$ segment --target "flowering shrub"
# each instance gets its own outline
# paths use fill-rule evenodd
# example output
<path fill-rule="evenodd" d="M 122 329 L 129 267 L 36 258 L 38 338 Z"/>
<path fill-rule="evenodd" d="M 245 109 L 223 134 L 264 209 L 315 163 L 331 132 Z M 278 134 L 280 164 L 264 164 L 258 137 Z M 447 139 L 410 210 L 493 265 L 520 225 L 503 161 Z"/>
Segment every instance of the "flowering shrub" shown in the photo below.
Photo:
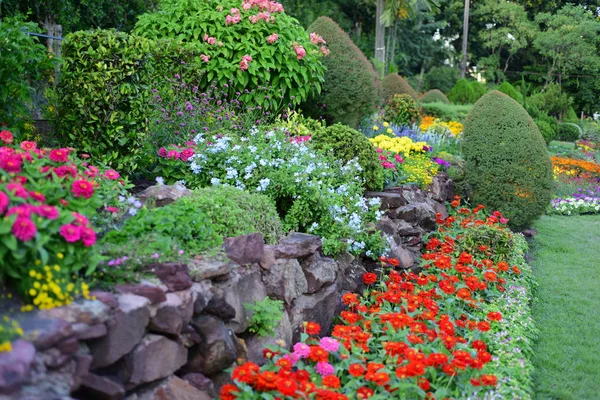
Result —
<path fill-rule="evenodd" d="M 291 230 L 312 233 L 322 237 L 326 253 L 332 254 L 349 250 L 355 253 L 377 254 L 381 246 L 381 236 L 369 231 L 368 226 L 378 219 L 377 202 L 368 202 L 362 197 L 364 183 L 360 177 L 361 168 L 356 159 L 344 164 L 317 153 L 309 147 L 309 142 L 292 140 L 283 129 L 263 130 L 254 128 L 244 138 L 228 134 L 198 135 L 184 148 L 174 146 L 159 149 L 160 171 L 165 180 L 171 182 L 185 180 L 187 186 L 191 188 L 226 185 L 265 194 L 275 201 L 278 212 L 282 217 L 284 231 Z"/>
<path fill-rule="evenodd" d="M 430 150 L 430 146 L 425 142 L 413 142 L 408 136 L 398 137 L 392 137 L 384 135 L 380 135 L 370 140 L 372 144 L 379 148 L 397 153 L 402 153 L 405 157 L 417 153 L 422 154 Z"/>
<path fill-rule="evenodd" d="M 76 157 L 73 149 L 66 148 L 52 149 L 38 149 L 36 143 L 27 141 L 11 145 L 12 135 L 7 131 L 2 131 L 0 137 L 5 144 L 0 151 L 0 214 L 3 218 L 0 224 L 0 258 L 4 267 L 0 271 L 0 278 L 11 280 L 18 291 L 41 308 L 48 308 L 70 301 L 77 292 L 87 292 L 85 284 L 76 287 L 71 281 L 71 276 L 83 270 L 88 274 L 92 273 L 100 258 L 94 246 L 96 239 L 96 232 L 91 223 L 98 220 L 97 209 L 119 211 L 110 201 L 115 195 L 125 190 L 125 184 L 115 170 L 102 170 Z"/>
<path fill-rule="evenodd" d="M 600 165 L 590 161 L 581 160 L 577 159 L 560 157 L 552 157 L 553 170 L 555 175 L 565 175 L 575 177 L 584 178 L 590 180 L 595 179 L 600 180 Z"/>
<path fill-rule="evenodd" d="M 463 125 L 459 122 L 454 121 L 444 122 L 434 117 L 430 116 L 426 116 L 422 118 L 420 128 L 422 132 L 432 131 L 436 133 L 440 132 L 442 134 L 449 132 L 452 136 L 457 137 L 462 133 L 463 129 Z"/>
<path fill-rule="evenodd" d="M 0 321 L 0 353 L 4 352 L 8 352 L 12 351 L 12 347 L 11 342 L 16 338 L 23 335 L 23 331 L 17 321 L 11 320 L 8 316 L 4 316 Z"/>
<path fill-rule="evenodd" d="M 550 214 L 570 215 L 589 214 L 593 214 L 600 213 L 600 186 L 596 186 L 588 189 L 579 188 L 571 197 L 559 198 L 552 199 L 548 212 Z"/>
<path fill-rule="evenodd" d="M 420 118 L 420 111 L 417 103 L 409 94 L 396 94 L 387 101 L 383 107 L 382 112 L 382 116 L 383 120 L 388 121 L 397 125 L 411 125 L 419 122 Z"/>
<path fill-rule="evenodd" d="M 295 397 L 320 399 L 377 398 L 531 398 L 531 364 L 533 330 L 529 306 L 532 273 L 523 259 L 527 246 L 522 236 L 515 236 L 499 221 L 504 218 L 498 213 L 486 218 L 480 205 L 472 210 L 461 208 L 455 200 L 456 212 L 445 220 L 438 217 L 441 227 L 428 241 L 421 274 L 401 273 L 392 269 L 399 264 L 395 259 L 381 258 L 385 272 L 379 281 L 376 274 L 366 273 L 362 279 L 369 287 L 362 296 L 351 293 L 343 294 L 342 301 L 348 307 L 340 315 L 341 323 L 334 326 L 331 335 L 319 338 L 320 326 L 312 322 L 305 323 L 300 342 L 295 344 L 291 352 L 281 349 L 266 349 L 264 353 L 269 362 L 262 368 L 250 362 L 234 368 L 232 375 L 235 384 L 225 385 L 221 391 L 221 399 L 269 399 Z M 495 242 L 482 237 L 471 253 L 467 252 L 462 237 L 471 230 L 483 226 L 498 233 L 493 236 L 511 243 L 508 254 L 496 254 L 492 246 Z"/>
<path fill-rule="evenodd" d="M 185 1 L 161 0 L 157 11 L 139 16 L 134 32 L 139 35 L 150 39 L 171 38 L 190 44 L 201 53 L 205 73 L 197 84 L 204 91 L 215 80 L 221 88 L 229 82 L 229 96 L 239 91 L 242 102 L 274 109 L 283 97 L 285 103 L 299 104 L 314 92 L 320 92 L 323 81 L 324 68 L 320 60 L 328 51 L 323 40 L 317 35 L 309 35 L 296 20 L 284 13 L 283 6 L 275 1 L 263 0 L 191 0 Z M 268 96 L 251 90 L 264 85 L 272 89 Z"/>

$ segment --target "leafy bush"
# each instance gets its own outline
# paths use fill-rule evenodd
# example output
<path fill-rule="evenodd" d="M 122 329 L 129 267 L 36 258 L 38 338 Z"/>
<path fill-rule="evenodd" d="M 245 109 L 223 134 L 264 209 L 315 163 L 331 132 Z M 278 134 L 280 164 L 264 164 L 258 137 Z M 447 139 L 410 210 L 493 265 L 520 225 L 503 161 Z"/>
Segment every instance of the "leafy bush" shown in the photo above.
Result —
<path fill-rule="evenodd" d="M 569 107 L 568 111 L 564 118 L 564 122 L 574 123 L 576 124 L 580 122 L 579 118 L 576 113 L 573 107 Z"/>
<path fill-rule="evenodd" d="M 410 85 L 406 80 L 396 73 L 392 73 L 387 75 L 382 81 L 382 98 L 385 100 L 389 100 L 394 96 L 398 94 L 404 94 L 408 95 L 414 99 L 414 100 L 418 100 L 418 95 L 414 89 Z"/>
<path fill-rule="evenodd" d="M 77 143 L 79 150 L 89 154 L 94 158 L 121 170 L 134 171 L 138 166 L 148 129 L 149 93 L 145 72 L 146 64 L 150 61 L 152 42 L 145 39 L 110 30 L 77 32 L 66 37 L 63 46 L 64 65 L 58 89 L 60 100 L 56 122 L 60 141 L 64 144 Z"/>
<path fill-rule="evenodd" d="M 191 197 L 182 198 L 183 203 L 191 202 L 197 211 L 210 219 L 212 228 L 222 237 L 232 237 L 257 232 L 261 232 L 267 243 L 274 244 L 282 234 L 282 226 L 273 201 L 265 195 L 244 191 L 234 187 L 219 186 L 195 190 Z"/>
<path fill-rule="evenodd" d="M 467 79 L 463 78 L 457 81 L 457 82 L 448 94 L 448 99 L 454 104 L 470 104 L 474 103 L 475 96 L 475 92 L 473 88 Z"/>
<path fill-rule="evenodd" d="M 577 125 L 570 123 L 561 123 L 558 127 L 558 140 L 563 141 L 570 142 L 574 142 L 578 140 L 580 136 L 580 130 Z"/>
<path fill-rule="evenodd" d="M 472 105 L 460 105 L 440 103 L 422 103 L 421 106 L 424 115 L 432 116 L 444 121 L 463 121 L 466 117 L 468 113 L 472 108 Z"/>
<path fill-rule="evenodd" d="M 498 91 L 494 91 L 487 94 L 478 101 L 470 112 L 464 125 L 464 136 L 463 151 L 466 163 L 467 182 L 472 186 L 472 200 L 502 212 L 509 219 L 512 226 L 518 228 L 525 227 L 544 212 L 553 194 L 553 184 L 552 167 L 545 142 L 536 125 L 524 109 L 515 101 Z"/>
<path fill-rule="evenodd" d="M 445 93 L 449 92 L 456 83 L 459 78 L 459 71 L 457 68 L 446 66 L 442 66 L 440 67 L 433 67 L 425 74 L 424 79 L 424 86 L 426 90 L 430 90 L 437 89 Z"/>
<path fill-rule="evenodd" d="M 188 43 L 196 49 L 204 60 L 203 68 L 206 72 L 198 83 L 200 90 L 206 90 L 213 82 L 222 87 L 229 84 L 229 95 L 240 92 L 242 101 L 275 110 L 281 101 L 298 105 L 312 93 L 321 91 L 324 69 L 320 60 L 327 51 L 321 38 L 309 35 L 296 20 L 283 12 L 283 7 L 275 2 L 252 2 L 237 0 L 161 0 L 157 11 L 140 16 L 134 30 L 137 35 L 152 39 L 169 38 Z M 271 91 L 268 97 L 253 90 L 266 85 Z"/>
<path fill-rule="evenodd" d="M 379 162 L 377 153 L 367 138 L 359 132 L 347 126 L 340 124 L 335 124 L 325 130 L 315 132 L 312 137 L 310 143 L 314 148 L 324 153 L 332 153 L 334 158 L 345 164 L 352 160 L 356 159 L 361 168 L 360 175 L 366 189 L 374 191 L 383 189 L 383 171 Z"/>
<path fill-rule="evenodd" d="M 523 104 L 523 95 L 517 90 L 507 81 L 505 81 L 499 86 L 497 90 L 507 95 L 516 101 L 521 104 Z"/>
<path fill-rule="evenodd" d="M 473 98 L 473 102 L 475 102 L 485 95 L 488 91 L 484 84 L 480 82 L 475 80 L 476 81 L 471 81 L 470 84 L 473 90 L 474 94 Z"/>
<path fill-rule="evenodd" d="M 410 125 L 418 123 L 420 120 L 420 111 L 417 102 L 410 96 L 406 94 L 402 94 L 398 95 L 395 95 L 386 102 L 382 111 L 382 117 L 384 120 L 397 125 Z"/>
<path fill-rule="evenodd" d="M 368 60 L 347 34 L 331 19 L 327 17 L 319 17 L 308 29 L 322 36 L 327 42 L 331 54 L 322 61 L 327 69 L 325 73 L 325 85 L 322 93 L 311 101 L 317 104 L 325 104 L 325 109 L 308 109 L 313 116 L 324 115 L 328 121 L 339 122 L 356 127 L 362 117 L 371 113 L 379 101 L 379 81 L 377 74 Z"/>
<path fill-rule="evenodd" d="M 249 322 L 248 330 L 253 333 L 256 333 L 259 337 L 272 336 L 275 334 L 275 330 L 283 317 L 283 301 L 279 300 L 274 300 L 267 297 L 265 299 L 256 301 L 253 303 L 245 304 L 245 307 L 252 312 Z"/>
<path fill-rule="evenodd" d="M 556 131 L 551 125 L 551 124 L 544 120 L 542 120 L 536 119 L 535 122 L 539 130 L 547 144 L 548 144 L 553 140 L 556 138 Z"/>
<path fill-rule="evenodd" d="M 445 95 L 444 93 L 437 89 L 434 89 L 427 92 L 421 97 L 420 102 L 423 103 L 441 103 L 448 104 L 450 103 L 448 99 Z"/>
<path fill-rule="evenodd" d="M 600 142 L 600 125 L 591 118 L 587 118 L 582 121 L 581 125 L 583 132 L 582 139 L 596 142 Z"/>

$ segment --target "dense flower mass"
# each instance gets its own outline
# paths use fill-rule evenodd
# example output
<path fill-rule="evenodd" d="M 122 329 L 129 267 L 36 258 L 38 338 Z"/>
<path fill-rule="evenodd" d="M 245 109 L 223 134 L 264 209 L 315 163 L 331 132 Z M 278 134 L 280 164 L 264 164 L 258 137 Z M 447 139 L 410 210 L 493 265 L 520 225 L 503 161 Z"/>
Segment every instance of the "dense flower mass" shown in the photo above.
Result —
<path fill-rule="evenodd" d="M 362 296 L 348 293 L 341 298 L 347 308 L 340 315 L 341 323 L 333 327 L 332 333 L 319 339 L 320 327 L 313 323 L 306 324 L 301 343 L 294 345 L 291 352 L 281 349 L 270 349 L 268 363 L 263 368 L 248 361 L 233 370 L 234 385 L 222 387 L 221 399 L 293 398 L 329 399 L 401 398 L 531 398 L 531 368 L 527 363 L 531 353 L 532 328 L 528 308 L 530 269 L 524 262 L 525 243 L 523 237 L 513 235 L 504 224 L 500 212 L 486 218 L 481 205 L 470 211 L 455 201 L 456 212 L 445 220 L 438 215 L 439 230 L 427 241 L 422 273 L 402 273 L 393 269 L 397 260 L 381 257 L 383 272 L 380 281 L 375 282 L 372 275 L 366 274 L 362 279 L 371 286 Z M 512 329 L 522 333 L 509 339 Z"/>
<path fill-rule="evenodd" d="M 462 134 L 463 129 L 463 125 L 459 122 L 455 121 L 445 122 L 431 116 L 424 116 L 421 121 L 420 128 L 422 132 L 441 132 L 448 131 L 452 136 L 457 137 Z"/>
<path fill-rule="evenodd" d="M 590 214 L 595 214 L 600 213 L 600 186 L 596 186 L 588 189 L 584 189 L 580 188 L 574 193 L 572 197 L 556 198 L 552 200 L 548 213 L 553 214 L 567 215 Z"/>

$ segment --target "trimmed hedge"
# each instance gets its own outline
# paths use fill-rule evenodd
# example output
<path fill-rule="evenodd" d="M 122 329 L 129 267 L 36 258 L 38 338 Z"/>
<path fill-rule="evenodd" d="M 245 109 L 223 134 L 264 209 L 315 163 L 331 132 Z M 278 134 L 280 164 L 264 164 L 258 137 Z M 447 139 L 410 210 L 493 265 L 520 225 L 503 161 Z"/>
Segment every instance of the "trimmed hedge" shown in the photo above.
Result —
<path fill-rule="evenodd" d="M 552 166 L 545 142 L 537 126 L 522 106 L 508 96 L 498 91 L 493 91 L 482 97 L 475 105 L 469 114 L 464 124 L 464 136 L 463 151 L 466 163 L 466 179 L 472 189 L 472 200 L 474 204 L 481 203 L 492 209 L 501 211 L 510 221 L 512 228 L 524 228 L 545 212 L 553 194 L 553 177 Z"/>
<path fill-rule="evenodd" d="M 423 115 L 433 116 L 440 119 L 444 121 L 455 121 L 462 122 L 466 117 L 469 111 L 472 109 L 472 105 L 460 105 L 440 103 L 422 103 L 421 107 L 423 110 Z"/>
<path fill-rule="evenodd" d="M 450 102 L 446 96 L 443 92 L 437 89 L 434 89 L 429 91 L 424 94 L 423 95 L 420 100 L 421 103 L 440 103 L 449 104 Z"/>
<path fill-rule="evenodd" d="M 412 87 L 406 80 L 396 73 L 394 73 L 386 76 L 382 81 L 382 98 L 387 101 L 395 95 L 398 94 L 405 94 L 410 95 L 414 99 L 418 101 L 419 97 L 416 91 Z"/>
<path fill-rule="evenodd" d="M 320 17 L 307 29 L 320 35 L 326 40 L 330 54 L 322 60 L 327 69 L 325 73 L 325 81 L 322 93 L 311 101 L 317 104 L 326 104 L 324 109 L 307 109 L 315 117 L 322 113 L 329 122 L 339 122 L 356 127 L 362 117 L 370 114 L 379 101 L 379 80 L 376 72 L 370 62 L 337 23 L 328 17 Z"/>
<path fill-rule="evenodd" d="M 556 138 L 557 133 L 556 131 L 548 121 L 540 119 L 536 119 L 535 122 L 546 143 L 547 144 L 548 144 L 553 140 Z"/>
<path fill-rule="evenodd" d="M 475 97 L 475 92 L 473 88 L 467 79 L 463 78 L 457 81 L 457 82 L 448 94 L 448 99 L 454 104 L 473 104 Z"/>
<path fill-rule="evenodd" d="M 485 95 L 488 91 L 485 85 L 478 81 L 471 81 L 470 84 L 473 90 L 474 95 L 473 99 L 473 103 L 475 102 Z"/>
<path fill-rule="evenodd" d="M 574 142 L 578 140 L 580 135 L 580 131 L 578 127 L 574 124 L 570 123 L 561 123 L 558 127 L 558 140 L 568 142 Z"/>
<path fill-rule="evenodd" d="M 459 71 L 457 68 L 446 66 L 432 67 L 424 76 L 424 85 L 426 90 L 437 89 L 445 93 L 449 92 L 455 84 L 459 78 Z"/>
<path fill-rule="evenodd" d="M 363 179 L 366 190 L 377 191 L 383 189 L 384 181 L 383 168 L 379 159 L 379 156 L 371 142 L 361 133 L 347 126 L 340 124 L 336 124 L 329 127 L 325 130 L 316 131 L 311 138 L 311 143 L 315 149 L 325 153 L 332 152 L 333 156 L 344 163 L 348 162 L 356 158 L 362 169 L 361 176 Z"/>

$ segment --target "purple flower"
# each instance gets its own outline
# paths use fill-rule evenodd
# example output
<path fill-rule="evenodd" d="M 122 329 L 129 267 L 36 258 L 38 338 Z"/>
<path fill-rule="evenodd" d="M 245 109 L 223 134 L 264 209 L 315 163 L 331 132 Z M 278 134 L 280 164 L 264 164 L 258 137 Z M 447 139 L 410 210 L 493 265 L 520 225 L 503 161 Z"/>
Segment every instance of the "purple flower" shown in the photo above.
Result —
<path fill-rule="evenodd" d="M 323 377 L 333 375 L 335 374 L 335 368 L 330 364 L 326 362 L 318 362 L 315 368 L 315 371 L 321 375 Z"/>
<path fill-rule="evenodd" d="M 310 347 L 304 343 L 298 342 L 293 347 L 293 354 L 299 357 L 300 358 L 306 358 L 309 356 L 310 352 Z"/>
<path fill-rule="evenodd" d="M 330 337 L 322 337 L 320 341 L 320 347 L 325 350 L 329 352 L 337 352 L 339 348 L 340 345 L 338 341 Z"/>

